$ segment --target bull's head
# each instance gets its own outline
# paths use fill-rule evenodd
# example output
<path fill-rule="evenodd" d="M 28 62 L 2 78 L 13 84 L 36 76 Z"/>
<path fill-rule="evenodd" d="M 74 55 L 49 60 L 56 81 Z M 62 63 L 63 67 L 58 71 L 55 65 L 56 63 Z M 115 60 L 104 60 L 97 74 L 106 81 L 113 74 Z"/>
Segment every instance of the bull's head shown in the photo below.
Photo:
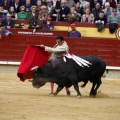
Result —
<path fill-rule="evenodd" d="M 32 83 L 33 87 L 38 88 L 39 88 L 46 84 L 47 81 L 46 80 L 44 77 L 44 73 L 41 68 L 38 68 L 36 72 L 35 70 L 35 74 L 34 72 L 33 77 Z"/>

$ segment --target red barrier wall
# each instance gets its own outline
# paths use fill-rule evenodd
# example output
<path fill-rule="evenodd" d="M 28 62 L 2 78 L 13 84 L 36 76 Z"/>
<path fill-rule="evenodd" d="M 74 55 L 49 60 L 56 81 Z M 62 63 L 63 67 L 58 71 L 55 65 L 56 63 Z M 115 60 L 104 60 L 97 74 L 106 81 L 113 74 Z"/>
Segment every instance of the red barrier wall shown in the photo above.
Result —
<path fill-rule="evenodd" d="M 107 66 L 120 66 L 120 41 L 118 40 L 112 39 L 98 38 L 100 39 L 92 38 L 71 38 L 65 37 L 65 39 L 67 42 L 70 48 L 70 53 L 73 54 L 80 56 L 89 55 L 95 55 L 101 57 L 106 62 Z M 56 38 L 56 37 L 43 36 L 25 35 L 18 35 L 4 36 L 3 34 L 3 39 L 0 40 L 0 61 L 21 61 L 22 57 L 27 46 L 31 44 L 31 45 L 42 44 L 49 46 L 54 46 Z"/>

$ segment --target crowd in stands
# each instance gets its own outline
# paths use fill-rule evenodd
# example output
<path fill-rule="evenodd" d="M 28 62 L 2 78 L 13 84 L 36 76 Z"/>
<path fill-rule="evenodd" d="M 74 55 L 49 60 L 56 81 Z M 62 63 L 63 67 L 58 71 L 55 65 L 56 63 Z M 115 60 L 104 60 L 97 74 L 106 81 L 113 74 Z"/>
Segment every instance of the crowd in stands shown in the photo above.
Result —
<path fill-rule="evenodd" d="M 6 29 L 7 28 L 3 25 L 1 25 L 0 28 L 0 39 L 2 39 L 2 34 L 5 34 L 5 36 L 8 36 L 12 34 L 13 33 Z"/>
<path fill-rule="evenodd" d="M 19 20 L 28 20 L 29 22 L 29 29 L 34 29 L 35 32 L 38 29 L 46 29 L 44 30 L 54 29 L 54 27 L 51 23 L 50 21 L 54 21 L 58 22 L 59 21 L 66 22 L 66 21 L 71 23 L 75 22 L 90 23 L 95 23 L 98 27 L 98 31 L 101 31 L 106 23 L 111 24 L 112 27 L 115 26 L 114 24 L 120 25 L 120 0 L 0 0 L 0 19 L 2 19 L 2 23 L 1 24 L 5 25 L 8 29 L 11 28 L 16 28 L 15 23 L 14 21 L 18 19 Z M 20 25 L 20 26 L 17 27 L 24 28 L 26 28 Z M 37 27 L 37 23 L 39 23 L 39 27 Z"/>

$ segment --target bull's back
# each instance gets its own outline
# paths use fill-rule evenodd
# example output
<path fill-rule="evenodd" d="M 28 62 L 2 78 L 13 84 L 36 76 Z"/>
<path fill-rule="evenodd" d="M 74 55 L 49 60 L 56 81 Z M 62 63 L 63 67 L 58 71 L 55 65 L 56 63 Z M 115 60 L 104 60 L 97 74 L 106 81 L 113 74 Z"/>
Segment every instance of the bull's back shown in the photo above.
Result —
<path fill-rule="evenodd" d="M 96 77 L 98 79 L 100 79 L 105 71 L 106 67 L 106 65 L 104 61 L 99 57 L 93 56 L 85 56 L 81 57 L 81 58 L 90 62 L 92 64 L 88 66 L 90 67 L 84 66 L 85 67 L 81 67 L 77 68 L 80 70 L 78 70 L 78 74 L 77 74 L 79 78 L 80 79 L 84 79 L 82 80 L 86 79 L 90 79 L 89 80 Z"/>

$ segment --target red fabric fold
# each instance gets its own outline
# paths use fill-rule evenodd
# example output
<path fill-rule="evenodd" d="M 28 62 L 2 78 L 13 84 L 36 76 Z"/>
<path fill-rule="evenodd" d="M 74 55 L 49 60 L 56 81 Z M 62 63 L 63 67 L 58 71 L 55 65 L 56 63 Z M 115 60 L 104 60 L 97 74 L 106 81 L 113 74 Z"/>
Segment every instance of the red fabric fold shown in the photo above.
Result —
<path fill-rule="evenodd" d="M 38 46 L 28 46 L 25 51 L 25 52 L 21 61 L 21 63 L 18 69 L 17 75 L 20 79 L 20 80 L 24 82 L 27 78 L 28 79 L 32 78 L 32 74 L 34 73 L 34 70 L 29 70 L 32 68 L 36 66 L 42 67 L 48 60 L 49 54 L 48 52 L 44 51 L 44 49 L 43 49 Z"/>

